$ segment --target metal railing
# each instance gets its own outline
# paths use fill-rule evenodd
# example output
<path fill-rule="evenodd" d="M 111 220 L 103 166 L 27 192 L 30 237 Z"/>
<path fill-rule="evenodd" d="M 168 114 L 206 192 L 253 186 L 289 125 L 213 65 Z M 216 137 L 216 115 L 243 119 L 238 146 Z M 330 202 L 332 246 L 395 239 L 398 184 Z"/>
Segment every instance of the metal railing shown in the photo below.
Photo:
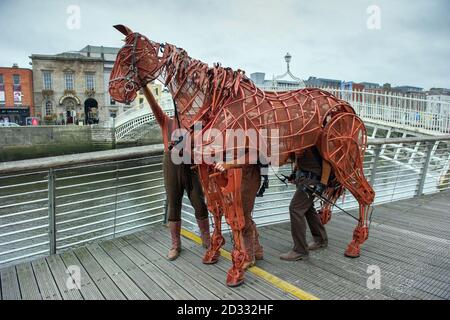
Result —
<path fill-rule="evenodd" d="M 349 102 L 354 108 L 356 112 L 363 120 L 377 123 L 383 125 L 396 127 L 419 133 L 432 135 L 441 134 L 439 135 L 450 134 L 450 102 L 419 98 L 392 92 L 385 92 L 365 90 L 346 90 L 330 87 L 325 87 L 320 88 L 331 93 L 339 98 Z M 145 124 L 154 122 L 155 118 L 148 104 L 144 103 L 131 108 L 122 113 L 114 120 L 115 136 L 116 141 L 122 140 L 127 134 Z M 170 99 L 164 99 L 160 103 L 163 110 L 170 116 L 174 116 L 173 103 Z M 258 88 L 269 91 L 278 91 L 299 89 L 300 87 L 291 86 L 287 87 L 283 86 L 261 86 Z"/>
<path fill-rule="evenodd" d="M 350 103 L 355 109 L 358 115 L 366 121 L 374 121 L 381 124 L 397 126 L 412 131 L 417 131 L 426 134 L 450 134 L 450 102 L 420 98 L 413 96 L 394 92 L 363 90 L 347 90 L 330 87 L 325 87 L 320 88 L 331 93 L 337 97 Z M 287 87 L 279 86 L 260 86 L 261 90 L 276 91 L 292 90 L 297 88 L 291 86 Z"/>
<path fill-rule="evenodd" d="M 102 239 L 111 238 L 141 229 L 153 224 L 162 223 L 165 219 L 165 196 L 161 160 L 163 148 L 158 145 L 49 158 L 0 163 L 0 266 L 16 263 L 22 260 L 49 254 Z M 449 189 L 450 136 L 422 138 L 376 139 L 370 140 L 364 163 L 365 173 L 377 193 L 375 204 L 379 204 L 436 192 Z M 286 186 L 276 179 L 271 170 L 270 187 L 263 198 L 258 198 L 254 210 L 254 217 L 258 226 L 288 221 L 288 208 L 295 186 Z M 183 209 L 184 225 L 192 230 L 197 231 L 193 209 L 185 197 Z M 339 205 L 346 209 L 357 208 L 357 201 L 348 193 L 339 200 Z M 287 166 L 276 170 L 289 175 L 291 168 Z"/>
<path fill-rule="evenodd" d="M 127 149 L 89 153 L 78 155 L 29 160 L 0 164 L 0 265 L 10 263 L 35 256 L 53 254 L 61 250 L 100 239 L 112 238 L 125 233 L 138 230 L 151 224 L 160 223 L 164 220 L 164 193 L 161 159 L 161 146 L 151 146 Z"/>
<path fill-rule="evenodd" d="M 151 110 L 149 105 L 146 103 L 145 103 L 135 106 L 120 114 L 115 118 L 112 126 L 115 128 L 115 137 L 116 141 L 120 141 L 129 133 L 142 125 L 155 122 L 155 118 Z M 173 102 L 166 99 L 161 101 L 161 106 L 168 116 L 172 117 L 174 115 Z"/>

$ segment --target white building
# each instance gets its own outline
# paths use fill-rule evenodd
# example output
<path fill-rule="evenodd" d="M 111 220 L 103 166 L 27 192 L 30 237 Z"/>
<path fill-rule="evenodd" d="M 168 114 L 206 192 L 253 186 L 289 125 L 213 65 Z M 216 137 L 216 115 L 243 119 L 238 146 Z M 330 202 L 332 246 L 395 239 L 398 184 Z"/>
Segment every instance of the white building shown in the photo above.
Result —
<path fill-rule="evenodd" d="M 450 95 L 436 94 L 432 94 L 427 96 L 427 107 L 426 112 L 448 116 L 450 113 Z"/>

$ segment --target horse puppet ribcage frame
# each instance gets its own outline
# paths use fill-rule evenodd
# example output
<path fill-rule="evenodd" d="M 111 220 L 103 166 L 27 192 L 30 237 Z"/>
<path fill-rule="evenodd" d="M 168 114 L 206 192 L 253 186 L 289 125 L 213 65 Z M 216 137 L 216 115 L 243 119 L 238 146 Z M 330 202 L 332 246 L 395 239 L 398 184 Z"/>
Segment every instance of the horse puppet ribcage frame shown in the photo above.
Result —
<path fill-rule="evenodd" d="M 174 100 L 179 124 L 190 133 L 195 142 L 193 127 L 201 123 L 201 152 L 213 146 L 220 140 L 222 149 L 213 148 L 229 166 L 225 172 L 216 172 L 212 163 L 201 162 L 197 167 L 209 210 L 214 217 L 215 227 L 210 247 L 204 257 L 204 263 L 215 263 L 219 257 L 224 241 L 221 231 L 221 222 L 223 216 L 233 232 L 234 248 L 232 254 L 232 267 L 228 273 L 227 284 L 234 287 L 244 281 L 243 265 L 247 257 L 242 239 L 242 232 L 245 226 L 241 195 L 242 175 L 243 166 L 249 165 L 249 153 L 254 149 L 258 150 L 259 162 L 262 154 L 266 161 L 281 166 L 293 160 L 308 148 L 317 148 L 325 165 L 331 169 L 326 189 L 322 196 L 330 201 L 323 202 L 319 212 L 323 223 L 327 223 L 331 216 L 331 205 L 348 189 L 359 203 L 359 220 L 351 242 L 344 253 L 350 257 L 359 257 L 361 244 L 368 238 L 368 211 L 376 195 L 365 178 L 363 171 L 363 162 L 367 141 L 367 136 L 364 124 L 349 104 L 322 90 L 311 88 L 281 92 L 266 92 L 256 87 L 243 71 L 224 68 L 217 64 L 210 68 L 207 64 L 189 57 L 185 51 L 173 45 L 156 43 L 124 26 L 115 26 L 126 36 L 125 45 L 119 53 L 110 79 L 110 95 L 119 102 L 129 102 L 136 98 L 137 90 L 143 88 L 149 94 L 146 84 L 156 79 L 160 80 L 170 91 Z M 255 133 L 252 137 L 249 133 L 239 145 L 234 139 L 227 139 L 229 130 Z M 247 150 L 244 163 L 236 165 L 239 151 Z M 149 99 L 154 112 L 160 113 L 160 107 Z M 272 139 L 271 132 L 276 132 L 276 148 L 268 140 Z M 191 154 L 197 153 L 197 145 Z"/>

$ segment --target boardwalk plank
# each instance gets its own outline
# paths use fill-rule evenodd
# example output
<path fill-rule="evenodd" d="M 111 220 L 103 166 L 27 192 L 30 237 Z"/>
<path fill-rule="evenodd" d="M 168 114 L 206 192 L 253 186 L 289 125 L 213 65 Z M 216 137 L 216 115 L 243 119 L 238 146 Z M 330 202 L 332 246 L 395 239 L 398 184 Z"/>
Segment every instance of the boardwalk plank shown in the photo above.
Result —
<path fill-rule="evenodd" d="M 84 300 L 80 292 L 76 286 L 72 284 L 72 279 L 68 272 L 66 267 L 64 263 L 59 255 L 53 255 L 46 258 L 48 264 L 63 299 L 66 300 Z"/>
<path fill-rule="evenodd" d="M 95 284 L 95 283 L 81 263 L 77 258 L 73 252 L 65 252 L 60 255 L 63 261 L 67 267 L 72 266 L 77 266 L 80 270 L 80 279 L 81 285 L 80 290 L 81 294 L 85 300 L 104 300 L 104 296 L 102 295 L 100 291 Z"/>
<path fill-rule="evenodd" d="M 133 246 L 151 261 L 154 262 L 163 270 L 175 281 L 181 286 L 189 290 L 192 295 L 195 299 L 214 300 L 220 299 L 198 281 L 198 275 L 188 265 L 184 265 L 180 268 L 178 263 L 168 261 L 164 254 L 157 251 L 157 244 L 150 242 L 144 238 L 141 238 L 141 234 L 139 233 L 135 235 L 140 241 L 133 243 Z M 144 242 L 152 243 L 151 247 Z M 124 238 L 127 240 L 130 238 L 126 237 Z"/>
<path fill-rule="evenodd" d="M 173 299 L 178 300 L 192 300 L 193 298 L 191 294 L 187 290 L 181 286 L 162 270 L 160 269 L 137 250 L 128 242 L 123 238 L 115 239 L 115 243 L 123 253 L 127 255 L 129 259 L 130 259 L 141 268 L 142 271 L 144 272 L 164 289 Z"/>
<path fill-rule="evenodd" d="M 200 279 L 205 282 L 205 285 L 221 299 L 233 300 L 247 299 L 258 294 L 252 289 L 241 289 L 242 287 L 231 289 L 225 285 L 225 281 L 226 273 L 216 266 L 206 265 L 202 264 L 198 256 L 193 252 L 189 250 L 189 243 L 184 242 L 182 254 L 180 256 L 177 260 L 179 265 L 188 265 L 194 270 L 192 270 L 195 275 L 201 275 Z M 145 243 L 152 243 L 152 247 L 160 253 L 166 253 L 165 246 L 160 237 L 152 238 L 148 235 L 142 234 Z M 196 245 L 192 243 L 192 247 Z M 160 257 L 165 258 L 165 255 Z"/>
<path fill-rule="evenodd" d="M 88 246 L 88 250 L 92 255 L 104 269 L 105 271 L 128 299 L 137 300 L 147 300 L 149 299 L 145 294 L 128 276 L 114 261 L 98 244 Z"/>
<path fill-rule="evenodd" d="M 20 286 L 21 290 L 22 298 L 24 300 L 42 300 L 42 297 L 32 268 L 31 263 L 24 263 L 16 266 L 17 273 Z"/>
<path fill-rule="evenodd" d="M 46 258 L 42 258 L 32 262 L 32 264 L 37 283 L 43 300 L 61 300 L 62 298 L 54 279 L 45 259 Z"/>
<path fill-rule="evenodd" d="M 108 300 L 126 300 L 125 296 L 99 264 L 90 253 L 87 249 L 83 247 L 75 250 L 74 253 L 88 274 L 97 286 L 104 297 Z"/>
<path fill-rule="evenodd" d="M 286 299 L 288 296 L 283 292 L 277 288 L 252 274 L 248 272 L 246 274 L 246 285 L 240 287 L 245 289 L 247 299 Z M 197 260 L 192 260 L 191 264 L 201 264 L 202 258 L 205 250 L 197 244 L 187 239 L 184 239 L 183 245 L 188 244 L 188 249 L 197 256 Z M 161 238 L 167 241 L 169 240 L 169 235 L 165 230 L 157 229 L 148 234 L 151 236 L 155 235 L 152 237 L 163 245 Z M 227 271 L 231 266 L 231 262 L 224 259 L 220 259 L 219 263 L 215 265 L 222 270 L 222 282 L 225 283 Z"/>
<path fill-rule="evenodd" d="M 3 300 L 21 300 L 21 295 L 20 288 L 15 267 L 13 266 L 8 268 L 1 270 L 1 275 L 2 297 Z"/>
<path fill-rule="evenodd" d="M 130 259 L 115 245 L 113 241 L 106 241 L 101 243 L 101 246 L 105 251 L 117 264 L 134 282 L 134 283 L 139 284 L 140 289 L 152 300 L 167 300 L 171 298 L 156 282 L 146 274 Z"/>

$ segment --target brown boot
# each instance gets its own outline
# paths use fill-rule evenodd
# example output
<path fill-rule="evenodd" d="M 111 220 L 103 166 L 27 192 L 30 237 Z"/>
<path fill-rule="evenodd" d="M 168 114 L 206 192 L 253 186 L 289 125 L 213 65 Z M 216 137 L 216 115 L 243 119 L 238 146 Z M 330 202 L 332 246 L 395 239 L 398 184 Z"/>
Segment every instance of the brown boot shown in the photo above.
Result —
<path fill-rule="evenodd" d="M 211 240 L 210 233 L 210 229 L 209 218 L 206 218 L 202 220 L 197 220 L 197 223 L 200 231 L 200 235 L 202 242 L 203 247 L 207 249 L 210 247 Z"/>
<path fill-rule="evenodd" d="M 280 255 L 280 259 L 282 260 L 289 261 L 295 261 L 305 259 L 309 256 L 301 253 L 299 253 L 293 250 L 290 251 L 284 254 Z"/>
<path fill-rule="evenodd" d="M 259 234 L 256 227 L 256 224 L 253 224 L 254 228 L 254 252 L 255 260 L 263 260 L 264 256 L 263 248 L 259 241 Z"/>
<path fill-rule="evenodd" d="M 319 242 L 315 241 L 308 244 L 308 249 L 311 251 L 318 250 L 324 248 L 326 248 L 328 244 L 327 242 Z"/>
<path fill-rule="evenodd" d="M 170 231 L 172 242 L 172 246 L 167 256 L 168 260 L 172 261 L 178 258 L 179 255 L 181 251 L 181 221 L 176 221 L 178 222 L 169 222 L 168 226 Z"/>

